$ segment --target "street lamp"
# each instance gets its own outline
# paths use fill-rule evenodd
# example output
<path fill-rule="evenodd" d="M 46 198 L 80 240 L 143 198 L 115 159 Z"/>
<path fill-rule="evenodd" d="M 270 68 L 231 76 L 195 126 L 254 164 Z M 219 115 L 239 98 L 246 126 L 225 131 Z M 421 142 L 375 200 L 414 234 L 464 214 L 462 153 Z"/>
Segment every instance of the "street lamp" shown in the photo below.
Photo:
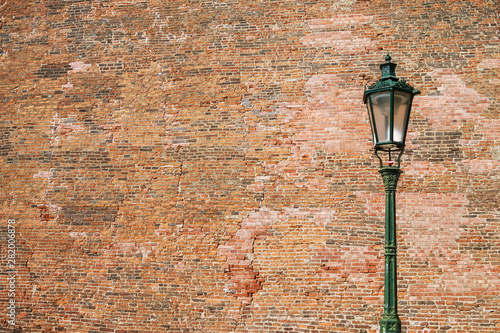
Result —
<path fill-rule="evenodd" d="M 386 194 L 385 221 L 385 279 L 384 302 L 384 312 L 380 323 L 381 327 L 381 333 L 401 333 L 401 322 L 398 315 L 397 306 L 397 272 L 396 249 L 396 217 L 395 194 L 398 180 L 401 173 L 400 166 L 400 159 L 404 151 L 406 135 L 413 97 L 421 92 L 412 87 L 403 80 L 399 80 L 395 74 L 396 64 L 391 63 L 391 58 L 388 54 L 385 58 L 386 62 L 380 65 L 382 76 L 377 82 L 364 92 L 363 100 L 367 107 L 374 143 L 375 154 L 380 162 L 380 172 L 383 178 Z M 383 152 L 388 155 L 388 166 L 384 166 L 379 152 Z M 396 167 L 392 158 L 393 153 L 398 154 Z"/>

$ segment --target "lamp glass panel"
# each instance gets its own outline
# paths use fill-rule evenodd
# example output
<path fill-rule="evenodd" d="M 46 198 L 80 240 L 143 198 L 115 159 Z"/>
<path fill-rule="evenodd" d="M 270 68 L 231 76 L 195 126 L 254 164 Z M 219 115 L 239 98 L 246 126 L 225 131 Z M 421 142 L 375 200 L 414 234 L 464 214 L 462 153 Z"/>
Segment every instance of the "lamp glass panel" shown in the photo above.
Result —
<path fill-rule="evenodd" d="M 391 137 L 390 134 L 391 129 L 390 118 L 390 104 L 391 91 L 384 91 L 380 92 L 374 93 L 370 96 L 372 104 L 375 127 L 377 132 L 378 142 L 384 142 L 389 141 Z"/>
<path fill-rule="evenodd" d="M 394 127 L 393 140 L 399 142 L 403 142 L 407 128 L 408 113 L 410 112 L 411 93 L 407 92 L 395 91 L 394 94 Z"/>
<path fill-rule="evenodd" d="M 366 102 L 368 113 L 370 123 L 371 131 L 374 143 L 376 142 L 376 139 L 374 129 L 372 116 L 372 112 L 370 103 L 369 100 L 367 104 Z"/>

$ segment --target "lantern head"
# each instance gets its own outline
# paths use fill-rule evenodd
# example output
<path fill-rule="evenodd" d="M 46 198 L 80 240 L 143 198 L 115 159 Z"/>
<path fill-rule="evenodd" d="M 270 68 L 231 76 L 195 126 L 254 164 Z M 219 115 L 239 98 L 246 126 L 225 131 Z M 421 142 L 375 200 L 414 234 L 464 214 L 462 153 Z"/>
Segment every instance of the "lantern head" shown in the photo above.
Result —
<path fill-rule="evenodd" d="M 391 151 L 403 150 L 405 144 L 406 134 L 408 126 L 413 97 L 421 92 L 412 87 L 403 80 L 400 81 L 395 74 L 395 70 L 396 64 L 391 63 L 391 58 L 388 54 L 385 58 L 386 62 L 380 65 L 382 72 L 382 76 L 376 83 L 365 90 L 363 99 L 367 107 L 374 141 L 376 150 Z"/>

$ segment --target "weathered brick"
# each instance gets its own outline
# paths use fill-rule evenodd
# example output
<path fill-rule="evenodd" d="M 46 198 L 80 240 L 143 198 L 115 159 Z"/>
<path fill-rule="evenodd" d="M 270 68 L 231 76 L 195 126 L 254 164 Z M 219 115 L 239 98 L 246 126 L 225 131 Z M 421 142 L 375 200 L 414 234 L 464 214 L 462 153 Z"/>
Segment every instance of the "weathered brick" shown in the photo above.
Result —
<path fill-rule="evenodd" d="M 0 1 L 0 150 L 1 178 L 0 237 L 3 273 L 7 266 L 8 219 L 16 219 L 16 326 L 8 324 L 7 273 L 0 280 L 0 328 L 8 332 L 350 332 L 378 333 L 383 306 L 384 268 L 384 191 L 372 150 L 369 121 L 362 100 L 363 88 L 380 77 L 378 66 L 390 52 L 399 74 L 423 93 L 415 98 L 397 195 L 399 288 L 399 308 L 404 332 L 495 332 L 500 330 L 499 295 L 500 275 L 500 125 L 498 95 L 500 69 L 497 4 L 494 0 L 454 1 L 323 1 L 48 0 Z"/>

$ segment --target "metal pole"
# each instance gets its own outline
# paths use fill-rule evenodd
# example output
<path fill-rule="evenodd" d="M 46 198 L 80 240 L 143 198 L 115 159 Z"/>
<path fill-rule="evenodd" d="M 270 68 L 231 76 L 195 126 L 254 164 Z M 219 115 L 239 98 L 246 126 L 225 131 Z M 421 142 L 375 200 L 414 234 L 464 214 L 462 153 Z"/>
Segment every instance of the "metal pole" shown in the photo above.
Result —
<path fill-rule="evenodd" d="M 381 333 L 401 333 L 401 322 L 398 315 L 397 306 L 397 288 L 396 233 L 396 217 L 395 194 L 399 177 L 402 172 L 398 167 L 382 167 L 379 171 L 382 175 L 386 192 L 385 223 L 385 281 L 384 304 L 384 312 L 381 321 Z"/>

